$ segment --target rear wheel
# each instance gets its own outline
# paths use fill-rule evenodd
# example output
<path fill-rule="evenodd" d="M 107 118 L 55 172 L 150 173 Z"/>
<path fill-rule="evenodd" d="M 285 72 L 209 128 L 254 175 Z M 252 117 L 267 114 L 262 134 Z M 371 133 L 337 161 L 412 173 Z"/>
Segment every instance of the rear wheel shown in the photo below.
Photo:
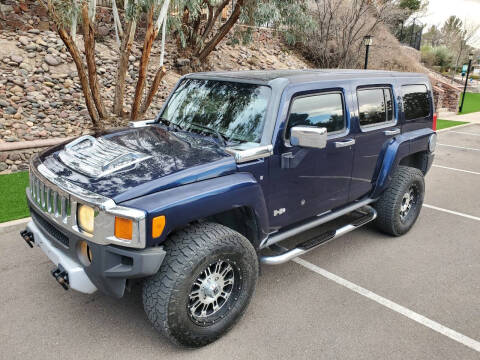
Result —
<path fill-rule="evenodd" d="M 423 203 L 425 188 L 423 173 L 418 169 L 406 166 L 398 166 L 393 176 L 392 182 L 389 187 L 382 195 L 375 205 L 378 215 L 375 222 L 378 228 L 385 232 L 395 236 L 399 236 L 404 234 L 409 231 L 416 221 L 418 217 Z"/>
<path fill-rule="evenodd" d="M 258 273 L 258 262 L 256 252 L 248 240 L 240 234 L 227 227 L 213 223 L 204 223 L 191 226 L 173 235 L 165 244 L 167 255 L 157 274 L 145 281 L 143 289 L 143 301 L 146 314 L 156 329 L 177 344 L 194 347 L 203 346 L 216 340 L 230 329 L 246 309 L 254 291 Z"/>

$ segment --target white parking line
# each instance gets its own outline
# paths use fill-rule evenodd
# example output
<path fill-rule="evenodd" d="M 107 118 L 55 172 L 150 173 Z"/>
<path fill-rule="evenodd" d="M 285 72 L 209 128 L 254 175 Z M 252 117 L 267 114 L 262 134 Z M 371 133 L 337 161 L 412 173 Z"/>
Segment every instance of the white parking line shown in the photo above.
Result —
<path fill-rule="evenodd" d="M 437 145 L 442 146 L 456 148 L 466 150 L 476 151 L 480 151 L 480 149 L 464 147 L 452 145 L 447 144 L 437 143 Z"/>
<path fill-rule="evenodd" d="M 480 136 L 480 133 L 472 133 L 468 132 L 456 131 L 449 131 L 452 133 L 462 134 L 476 136 Z"/>
<path fill-rule="evenodd" d="M 442 208 L 424 203 L 423 206 L 429 208 L 444 212 L 455 215 L 467 218 L 473 220 L 480 221 L 480 217 L 478 217 L 471 215 L 455 211 Z"/>
<path fill-rule="evenodd" d="M 468 170 L 461 169 L 449 167 L 438 165 L 433 164 L 432 167 L 440 168 L 455 171 L 468 173 L 478 175 L 480 175 L 480 172 L 476 172 Z"/>
<path fill-rule="evenodd" d="M 381 305 L 402 315 L 449 338 L 474 350 L 480 353 L 480 342 L 479 342 L 428 318 L 392 301 L 387 299 L 336 275 L 305 260 L 300 258 L 293 259 L 293 261 L 302 266 L 318 274 L 367 298 L 376 302 Z"/>

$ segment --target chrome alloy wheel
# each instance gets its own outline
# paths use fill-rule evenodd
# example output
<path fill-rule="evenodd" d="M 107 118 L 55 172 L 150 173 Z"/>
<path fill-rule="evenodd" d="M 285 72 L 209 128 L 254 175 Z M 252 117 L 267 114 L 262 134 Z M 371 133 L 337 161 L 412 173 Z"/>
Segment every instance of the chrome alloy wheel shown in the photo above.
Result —
<path fill-rule="evenodd" d="M 412 208 L 416 206 L 418 196 L 416 187 L 415 186 L 411 186 L 406 192 L 403 196 L 402 201 L 400 208 L 400 218 L 402 222 L 404 222 L 411 211 Z"/>
<path fill-rule="evenodd" d="M 235 273 L 232 265 L 227 262 L 219 259 L 216 263 L 210 265 L 203 271 L 199 274 L 192 287 L 189 296 L 188 309 L 191 315 L 194 320 L 202 322 L 208 317 L 216 313 L 226 304 L 234 289 Z"/>

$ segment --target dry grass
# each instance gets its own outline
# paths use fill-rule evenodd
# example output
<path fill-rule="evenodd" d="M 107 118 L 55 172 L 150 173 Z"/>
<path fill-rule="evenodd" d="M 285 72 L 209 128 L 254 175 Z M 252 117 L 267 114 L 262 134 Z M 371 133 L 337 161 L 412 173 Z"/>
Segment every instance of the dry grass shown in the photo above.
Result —
<path fill-rule="evenodd" d="M 374 41 L 373 45 L 370 49 L 369 58 L 369 69 L 378 69 L 399 71 L 412 72 L 419 72 L 428 73 L 428 71 L 420 62 L 420 55 L 418 51 L 407 46 L 402 45 L 389 31 L 385 25 L 379 25 L 376 29 L 374 36 Z M 361 55 L 360 63 L 363 63 L 363 59 Z"/>

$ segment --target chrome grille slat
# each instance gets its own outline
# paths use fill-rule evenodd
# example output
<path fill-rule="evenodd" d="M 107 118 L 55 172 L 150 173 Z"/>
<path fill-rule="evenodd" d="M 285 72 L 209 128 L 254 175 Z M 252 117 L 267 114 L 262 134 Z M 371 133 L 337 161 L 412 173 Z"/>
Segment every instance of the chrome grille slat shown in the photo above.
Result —
<path fill-rule="evenodd" d="M 37 177 L 35 180 L 35 189 L 36 197 L 36 201 L 40 206 L 40 183 Z"/>
<path fill-rule="evenodd" d="M 51 213 L 51 201 L 50 197 L 52 194 L 52 190 L 49 188 L 47 188 L 46 193 L 46 208 L 47 212 Z"/>
<path fill-rule="evenodd" d="M 58 218 L 65 223 L 67 223 L 70 217 L 70 198 L 59 193 L 58 189 L 52 185 L 43 183 L 38 177 L 31 173 L 30 174 L 30 192 L 33 200 L 39 207 L 42 211 L 54 218 Z"/>
<path fill-rule="evenodd" d="M 57 208 L 58 202 L 58 192 L 54 192 L 53 197 L 53 209 L 52 214 L 53 212 L 54 216 L 58 216 L 58 206 Z"/>
<path fill-rule="evenodd" d="M 44 193 L 45 187 L 43 183 L 39 183 L 40 197 L 40 205 L 42 208 L 43 210 L 44 206 L 44 200 L 45 202 Z"/>

